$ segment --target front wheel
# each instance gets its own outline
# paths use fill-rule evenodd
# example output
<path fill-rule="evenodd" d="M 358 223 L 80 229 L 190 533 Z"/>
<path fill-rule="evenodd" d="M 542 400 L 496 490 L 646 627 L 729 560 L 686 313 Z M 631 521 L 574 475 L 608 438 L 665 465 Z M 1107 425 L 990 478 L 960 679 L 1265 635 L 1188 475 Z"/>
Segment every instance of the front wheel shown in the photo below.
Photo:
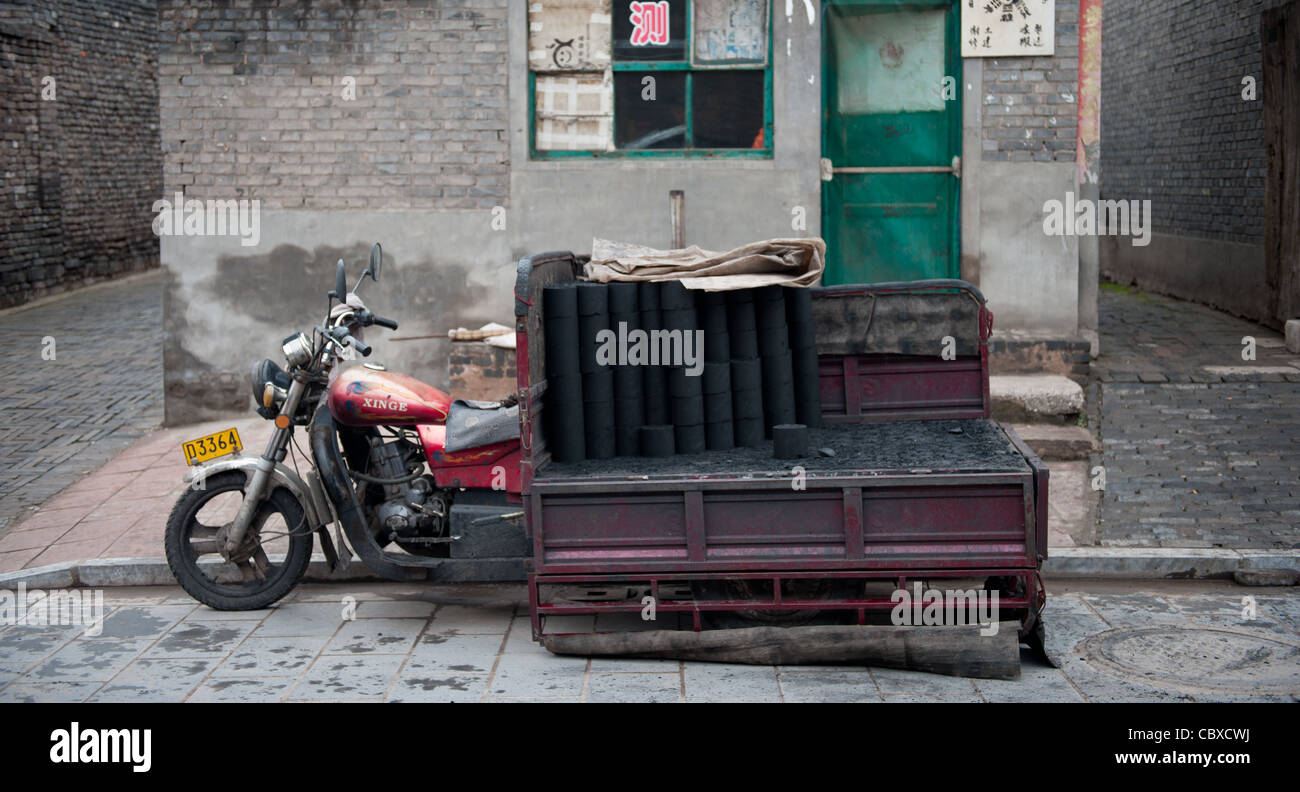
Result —
<path fill-rule="evenodd" d="M 253 548 L 246 559 L 236 565 L 223 558 L 218 549 L 228 526 L 242 505 L 247 478 L 239 470 L 206 477 L 203 489 L 186 491 L 173 508 L 166 525 L 165 548 L 169 567 L 182 588 L 198 601 L 216 610 L 252 610 L 265 608 L 288 594 L 301 578 L 310 560 L 313 544 L 310 526 L 306 525 L 303 507 L 291 493 L 281 488 L 273 488 L 257 509 L 250 522 L 245 548 Z"/>

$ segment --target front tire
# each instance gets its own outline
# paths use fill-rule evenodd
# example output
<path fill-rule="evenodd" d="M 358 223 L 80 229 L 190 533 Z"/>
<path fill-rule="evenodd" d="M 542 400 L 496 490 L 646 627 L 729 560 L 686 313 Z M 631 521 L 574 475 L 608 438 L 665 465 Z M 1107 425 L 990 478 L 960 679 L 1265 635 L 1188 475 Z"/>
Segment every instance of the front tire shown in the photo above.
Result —
<path fill-rule="evenodd" d="M 259 573 L 251 561 L 237 567 L 219 555 L 216 535 L 223 523 L 230 521 L 242 500 L 247 477 L 240 471 L 228 471 L 207 478 L 201 490 L 187 490 L 174 506 L 167 523 L 165 534 L 166 557 L 171 571 L 183 589 L 198 601 L 216 610 L 253 610 L 265 608 L 287 595 L 302 577 L 310 560 L 313 544 L 310 527 L 305 525 L 304 509 L 295 496 L 283 488 L 273 488 L 260 505 L 250 521 L 249 531 L 257 533 L 266 568 Z M 266 547 L 285 557 L 279 561 L 270 561 L 265 552 Z M 216 563 L 200 563 L 201 558 Z"/>

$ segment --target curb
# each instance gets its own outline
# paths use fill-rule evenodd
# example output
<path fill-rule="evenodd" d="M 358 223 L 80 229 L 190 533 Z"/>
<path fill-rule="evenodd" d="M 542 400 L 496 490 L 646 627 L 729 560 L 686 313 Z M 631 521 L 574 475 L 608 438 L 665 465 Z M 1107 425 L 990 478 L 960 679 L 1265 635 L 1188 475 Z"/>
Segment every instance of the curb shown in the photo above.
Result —
<path fill-rule="evenodd" d="M 178 585 L 164 558 L 106 558 L 62 563 L 0 574 L 0 589 L 23 583 L 26 587 L 61 588 L 83 587 L 170 586 Z M 331 573 L 323 556 L 314 554 L 302 579 L 303 582 L 337 582 L 382 581 L 388 580 L 374 573 L 355 558 L 348 568 L 337 574 Z"/>
<path fill-rule="evenodd" d="M 1044 576 L 1055 578 L 1164 579 L 1230 579 L 1235 571 L 1243 569 L 1286 569 L 1300 572 L 1300 550 L 1165 548 L 1127 548 L 1068 547 L 1053 549 L 1043 568 Z M 69 562 L 0 574 L 0 589 L 23 583 L 28 587 L 60 588 L 177 585 L 164 558 L 119 558 Z M 342 573 L 331 573 L 322 555 L 313 557 L 303 578 L 305 582 L 387 581 L 355 559 Z"/>
<path fill-rule="evenodd" d="M 1062 578 L 1168 579 L 1197 579 L 1230 578 L 1236 570 L 1277 568 L 1300 571 L 1300 550 L 1164 548 L 1064 547 L 1050 549 L 1048 558 L 1043 565 L 1043 576 Z"/>

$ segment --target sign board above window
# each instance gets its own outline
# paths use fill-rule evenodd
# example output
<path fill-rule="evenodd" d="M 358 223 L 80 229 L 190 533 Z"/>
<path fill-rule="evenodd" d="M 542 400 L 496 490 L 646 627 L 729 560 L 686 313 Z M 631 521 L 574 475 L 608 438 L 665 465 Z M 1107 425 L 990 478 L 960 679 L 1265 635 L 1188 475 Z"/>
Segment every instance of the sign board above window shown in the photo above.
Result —
<path fill-rule="evenodd" d="M 961 0 L 962 8 L 961 29 L 962 57 L 992 57 L 1045 56 L 1054 54 L 1055 0 Z"/>

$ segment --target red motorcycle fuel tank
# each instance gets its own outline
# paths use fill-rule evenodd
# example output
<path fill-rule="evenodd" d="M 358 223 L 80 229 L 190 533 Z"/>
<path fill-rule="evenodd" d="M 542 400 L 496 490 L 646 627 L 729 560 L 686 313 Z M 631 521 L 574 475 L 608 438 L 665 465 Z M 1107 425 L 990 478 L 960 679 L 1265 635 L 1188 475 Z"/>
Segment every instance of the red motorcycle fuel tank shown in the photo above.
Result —
<path fill-rule="evenodd" d="M 449 395 L 410 376 L 385 370 L 373 364 L 353 365 L 335 372 L 328 390 L 328 405 L 331 413 L 337 422 L 350 426 L 432 424 L 444 424 L 452 401 Z"/>

